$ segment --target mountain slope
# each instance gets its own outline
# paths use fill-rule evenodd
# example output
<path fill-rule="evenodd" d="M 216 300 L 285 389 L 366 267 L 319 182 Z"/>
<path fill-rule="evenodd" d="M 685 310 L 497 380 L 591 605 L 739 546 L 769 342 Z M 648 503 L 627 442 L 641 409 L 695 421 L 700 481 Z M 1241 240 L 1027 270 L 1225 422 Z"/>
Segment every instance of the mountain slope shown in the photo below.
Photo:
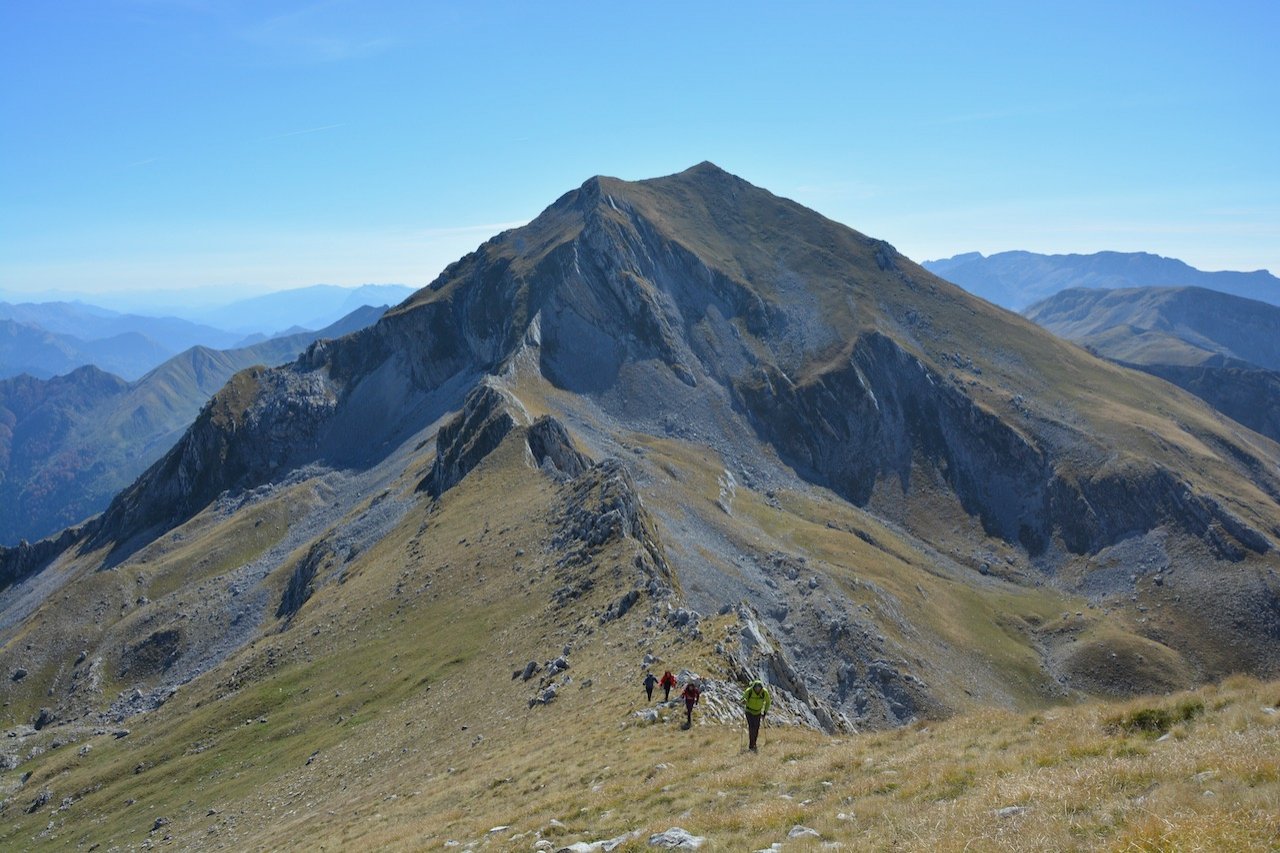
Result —
<path fill-rule="evenodd" d="M 1157 332 L 1206 353 L 1195 364 L 1217 355 L 1270 370 L 1280 370 L 1280 307 L 1201 288 L 1143 288 L 1115 290 L 1067 290 L 1028 308 L 1024 315 L 1061 336 L 1080 343 L 1093 344 L 1096 336 L 1116 328 L 1128 328 L 1142 333 Z M 1101 350 L 1109 357 L 1116 357 L 1111 350 Z M 1162 358 L 1163 363 L 1179 363 Z"/>
<path fill-rule="evenodd" d="M 0 672 L 25 673 L 6 685 L 15 761 L 40 742 L 34 723 L 78 739 L 128 722 L 132 734 L 73 768 L 55 756 L 39 761 L 41 785 L 75 791 L 63 833 L 107 821 L 111 838 L 139 840 L 138 816 L 105 811 L 127 789 L 149 808 L 176 809 L 188 840 L 208 802 L 247 804 L 282 786 L 299 839 L 348 783 L 390 798 L 392 777 L 457 792 L 433 801 L 426 821 L 437 826 L 546 783 L 535 762 L 547 733 L 587 731 L 612 751 L 636 734 L 624 693 L 648 667 L 686 667 L 706 679 L 709 720 L 735 721 L 734 693 L 748 676 L 769 681 L 783 721 L 838 733 L 990 707 L 1035 708 L 1084 696 L 1170 690 L 1240 671 L 1275 674 L 1279 617 L 1280 449 L 1157 379 L 1104 361 L 937 278 L 877 241 L 708 165 L 641 183 L 593 177 L 526 226 L 497 235 L 372 326 L 338 340 L 317 342 L 290 366 L 240 371 L 212 398 L 180 440 L 92 522 L 59 538 L 0 552 Z M 409 844 L 373 826 L 364 812 L 335 818 L 344 843 Z M 274 831 L 255 821 L 250 838 L 219 821 L 231 847 Z M 547 810 L 563 807 L 595 782 L 586 777 Z"/>
<path fill-rule="evenodd" d="M 339 336 L 374 322 L 384 309 L 364 308 L 324 330 L 268 340 L 254 346 L 221 352 L 197 346 L 172 358 L 131 384 L 91 366 L 46 381 L 23 377 L 0 381 L 0 507 L 0 543 L 40 539 L 104 509 L 112 496 L 161 456 L 181 435 L 202 406 L 235 372 L 256 364 L 279 364 L 290 360 L 317 338 Z"/>
<path fill-rule="evenodd" d="M 1025 315 L 1046 328 L 1116 362 L 1133 366 L 1180 386 L 1229 417 L 1263 435 L 1280 442 L 1280 307 L 1197 288 L 1147 288 L 1114 291 L 1092 290 L 1067 290 L 1029 308 Z"/>
<path fill-rule="evenodd" d="M 1265 270 L 1249 272 L 1210 272 L 1198 270 L 1178 260 L 1145 253 L 1100 252 L 1088 255 L 1046 255 L 1022 251 L 1011 251 L 985 256 L 975 252 L 923 263 L 926 269 L 991 302 L 1016 311 L 1022 311 L 1032 304 L 1069 288 L 1122 289 L 1136 287 L 1198 287 L 1274 304 L 1280 304 L 1280 280 Z"/>

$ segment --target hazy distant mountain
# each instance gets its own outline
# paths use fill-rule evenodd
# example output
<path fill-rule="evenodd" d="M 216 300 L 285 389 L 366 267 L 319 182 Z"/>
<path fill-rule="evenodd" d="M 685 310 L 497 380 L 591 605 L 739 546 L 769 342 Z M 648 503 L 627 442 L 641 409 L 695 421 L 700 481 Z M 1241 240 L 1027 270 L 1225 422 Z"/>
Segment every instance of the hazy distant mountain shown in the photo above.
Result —
<path fill-rule="evenodd" d="M 256 364 L 274 365 L 290 361 L 315 339 L 339 337 L 376 321 L 386 309 L 365 306 L 324 330 L 271 339 L 250 347 L 221 351 L 198 346 L 176 355 L 133 383 L 89 365 L 49 380 L 23 376 L 0 380 L 0 544 L 38 539 L 103 509 L 112 495 L 134 479 L 172 445 L 206 402 L 235 372 Z"/>
<path fill-rule="evenodd" d="M 1024 315 L 1051 331 L 1083 345 L 1102 356 L 1149 372 L 1188 390 L 1224 414 L 1262 434 L 1280 441 L 1280 307 L 1207 289 L 1190 287 L 1182 288 L 1130 288 L 1119 290 L 1067 289 L 1028 308 Z"/>
<path fill-rule="evenodd" d="M 144 336 L 172 354 L 193 346 L 205 346 L 221 349 L 236 346 L 242 334 L 176 317 L 120 313 L 91 304 L 75 302 L 0 303 L 0 319 L 7 319 L 39 327 L 47 331 L 89 342 L 131 334 Z"/>
<path fill-rule="evenodd" d="M 87 364 L 132 381 L 180 351 L 195 345 L 226 348 L 236 345 L 242 335 L 177 318 L 122 314 L 95 305 L 67 302 L 0 303 L 0 379 L 25 373 L 38 378 L 46 378 L 67 373 Z"/>
<path fill-rule="evenodd" d="M 1172 287 L 1195 286 L 1280 305 L 1280 280 L 1265 270 L 1250 272 L 1209 272 L 1198 270 L 1178 260 L 1147 253 L 1100 252 L 1093 254 L 1046 255 L 1022 251 L 1011 251 L 985 256 L 976 252 L 961 254 L 950 258 L 923 262 L 922 266 L 934 273 L 997 305 L 1019 311 L 1060 291 L 1071 288 L 1089 288 Z"/>
<path fill-rule="evenodd" d="M 126 314 L 83 302 L 54 302 L 0 303 L 0 379 L 26 373 L 40 379 L 68 373 L 87 363 L 131 381 L 192 346 L 223 350 L 250 346 L 272 338 L 292 336 L 330 326 L 365 305 L 391 305 L 403 300 L 412 289 L 397 285 L 370 285 L 358 288 L 320 286 L 280 292 L 224 305 L 210 311 L 214 324 L 173 317 Z"/>
<path fill-rule="evenodd" d="M 139 332 L 128 332 L 94 340 L 83 340 L 69 335 L 55 333 L 31 324 L 0 318 L 0 379 L 25 373 L 40 379 L 67 373 L 83 365 L 92 364 L 127 379 L 135 379 L 175 352 Z"/>
<path fill-rule="evenodd" d="M 328 325 L 363 305 L 397 305 L 416 290 L 408 286 L 395 284 L 371 285 L 353 288 L 330 285 L 318 285 L 274 292 L 233 302 L 221 307 L 199 311 L 195 314 L 202 322 L 247 334 L 254 333 L 276 334 L 291 328 L 320 328 Z"/>

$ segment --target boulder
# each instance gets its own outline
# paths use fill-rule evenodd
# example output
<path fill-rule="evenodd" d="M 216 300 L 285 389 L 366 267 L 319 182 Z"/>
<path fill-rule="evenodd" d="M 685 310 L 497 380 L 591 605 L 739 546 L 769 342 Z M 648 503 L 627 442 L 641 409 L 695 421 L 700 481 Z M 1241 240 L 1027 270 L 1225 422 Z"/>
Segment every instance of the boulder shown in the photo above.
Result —
<path fill-rule="evenodd" d="M 670 849 L 697 849 L 707 842 L 705 837 L 695 836 L 680 827 L 674 827 L 663 832 L 651 835 L 647 843 L 652 846 Z"/>

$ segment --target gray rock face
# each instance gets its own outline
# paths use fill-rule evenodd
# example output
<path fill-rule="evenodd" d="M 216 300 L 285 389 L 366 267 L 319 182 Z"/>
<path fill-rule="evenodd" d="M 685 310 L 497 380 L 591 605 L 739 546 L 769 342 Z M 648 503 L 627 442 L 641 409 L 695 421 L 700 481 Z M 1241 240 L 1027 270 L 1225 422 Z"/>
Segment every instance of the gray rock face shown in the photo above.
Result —
<path fill-rule="evenodd" d="M 543 416 L 535 421 L 530 427 L 526 435 L 527 444 L 536 466 L 560 478 L 571 479 L 578 476 L 592 464 L 590 459 L 576 449 L 563 425 L 553 417 Z"/>
<path fill-rule="evenodd" d="M 21 542 L 15 547 L 0 547 L 0 591 L 44 568 L 49 562 L 82 540 L 93 527 L 93 524 L 76 528 L 69 528 L 57 535 L 34 543 Z"/>
<path fill-rule="evenodd" d="M 556 564 L 556 577 L 562 584 L 554 593 L 555 600 L 561 604 L 579 597 L 594 586 L 596 573 L 600 570 L 594 556 L 610 542 L 625 540 L 631 543 L 629 562 L 635 585 L 599 615 L 602 622 L 620 618 L 628 612 L 647 594 L 655 605 L 675 591 L 675 579 L 663 549 L 655 522 L 643 505 L 631 475 L 620 460 L 609 458 L 595 465 L 567 484 L 557 520 L 558 531 L 552 545 L 566 554 Z"/>
<path fill-rule="evenodd" d="M 880 479 L 894 478 L 906 484 L 919 457 L 933 460 L 967 511 L 978 517 L 987 533 L 1023 547 L 1033 556 L 1041 554 L 1057 536 L 1072 553 L 1094 553 L 1124 537 L 1173 521 L 1191 535 L 1204 538 L 1223 558 L 1240 559 L 1245 549 L 1262 554 L 1271 547 L 1266 539 L 1212 499 L 1195 495 L 1169 471 L 1152 465 L 1122 474 L 1104 473 L 1084 477 L 1059 473 L 1054 458 L 1002 419 L 984 410 L 953 384 L 882 333 L 867 333 L 857 340 L 850 358 L 801 386 L 776 369 L 765 365 L 736 388 L 761 435 L 810 479 L 827 484 L 857 505 L 867 506 Z M 1210 536 L 1211 527 L 1219 528 L 1226 536 Z"/>
<path fill-rule="evenodd" d="M 436 441 L 437 455 L 431 470 L 420 487 L 433 497 L 438 497 L 461 480 L 498 446 L 506 436 L 528 419 L 523 407 L 505 392 L 485 382 L 468 395 L 461 412 L 439 430 Z M 543 416 L 527 428 L 524 434 L 529 457 L 534 466 L 559 479 L 570 479 L 580 474 L 591 464 L 590 460 L 576 449 L 563 425 L 550 416 Z"/>
<path fill-rule="evenodd" d="M 238 373 L 204 408 L 182 439 L 159 461 L 113 501 L 104 514 L 92 542 L 97 544 L 109 541 L 119 544 L 147 530 L 166 530 L 194 514 L 227 489 L 257 486 L 267 480 L 273 472 L 317 450 L 323 429 L 335 413 L 339 391 L 321 372 L 305 372 L 294 367 L 269 370 L 254 368 Z"/>
<path fill-rule="evenodd" d="M 437 456 L 430 472 L 420 488 L 437 498 L 446 490 L 457 483 L 485 457 L 495 449 L 502 440 L 517 424 L 510 411 L 511 404 L 501 391 L 484 383 L 469 395 L 461 412 L 452 420 L 441 428 L 437 435 Z"/>
<path fill-rule="evenodd" d="M 314 581 L 320 567 L 333 558 L 332 549 L 326 539 L 314 544 L 292 573 L 276 611 L 276 617 L 290 619 L 314 593 Z"/>
<path fill-rule="evenodd" d="M 841 731 L 853 731 L 855 727 L 844 714 L 810 689 L 806 680 L 796 667 L 787 651 L 772 640 L 769 633 L 749 606 L 742 605 L 736 610 L 739 621 L 737 632 L 738 641 L 727 655 L 739 683 L 744 685 L 757 678 L 765 682 L 771 692 L 778 716 L 788 714 L 799 722 L 830 733 Z"/>

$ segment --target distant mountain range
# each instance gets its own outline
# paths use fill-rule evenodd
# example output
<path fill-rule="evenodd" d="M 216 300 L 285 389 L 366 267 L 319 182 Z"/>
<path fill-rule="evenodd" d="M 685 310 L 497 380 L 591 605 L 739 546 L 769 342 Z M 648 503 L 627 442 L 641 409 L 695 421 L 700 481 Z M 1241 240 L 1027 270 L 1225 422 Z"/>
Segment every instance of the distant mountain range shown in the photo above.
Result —
<path fill-rule="evenodd" d="M 1068 289 L 1030 307 L 1024 315 L 1057 334 L 1076 342 L 1109 359 L 1156 375 L 1193 393 L 1224 414 L 1259 433 L 1280 442 L 1280 307 L 1207 289 L 1188 287 L 1180 288 L 1129 288 L 1117 290 Z"/>
<path fill-rule="evenodd" d="M 415 288 L 397 284 L 370 284 L 352 288 L 329 285 L 317 285 L 273 292 L 240 300 L 215 308 L 198 310 L 182 315 L 206 324 L 244 334 L 262 333 L 276 334 L 300 327 L 310 329 L 325 327 L 364 305 L 397 305 L 415 292 Z"/>
<path fill-rule="evenodd" d="M 91 365 L 129 380 L 135 379 L 173 355 L 191 346 L 205 346 L 222 349 L 242 345 L 242 335 L 177 318 L 119 314 L 100 307 L 78 303 L 50 302 L 46 303 L 0 303 L 0 378 L 28 374 L 37 378 L 46 378 L 67 373 L 83 365 Z"/>
<path fill-rule="evenodd" d="M 413 290 L 403 285 L 370 285 L 354 288 L 321 285 L 272 293 L 193 311 L 189 317 L 124 313 L 88 303 L 63 301 L 14 303 L 0 302 L 0 379 L 25 373 L 37 378 L 50 378 L 89 364 L 130 381 L 138 378 L 167 359 L 193 346 L 226 349 L 248 346 L 272 338 L 325 328 L 365 305 L 392 305 L 404 300 Z"/>
<path fill-rule="evenodd" d="M 173 357 L 132 383 L 90 364 L 49 380 L 26 375 L 0 380 L 0 543 L 13 544 L 21 539 L 36 540 L 102 510 L 113 496 L 166 451 L 194 419 L 201 407 L 235 372 L 254 365 L 274 366 L 291 360 L 316 339 L 339 337 L 375 322 L 386 309 L 365 306 L 323 330 L 275 338 L 247 347 L 221 351 L 197 345 Z"/>
<path fill-rule="evenodd" d="M 1209 272 L 1198 270 L 1181 261 L 1147 253 L 1100 252 L 1093 254 L 1046 255 L 1023 251 L 1009 251 L 986 256 L 976 252 L 961 254 L 950 258 L 923 262 L 922 266 L 937 275 L 992 303 L 1020 312 L 1032 304 L 1068 288 L 1091 288 L 1114 289 L 1138 287 L 1171 287 L 1196 286 L 1280 306 L 1280 279 L 1264 270 L 1249 272 Z"/>

